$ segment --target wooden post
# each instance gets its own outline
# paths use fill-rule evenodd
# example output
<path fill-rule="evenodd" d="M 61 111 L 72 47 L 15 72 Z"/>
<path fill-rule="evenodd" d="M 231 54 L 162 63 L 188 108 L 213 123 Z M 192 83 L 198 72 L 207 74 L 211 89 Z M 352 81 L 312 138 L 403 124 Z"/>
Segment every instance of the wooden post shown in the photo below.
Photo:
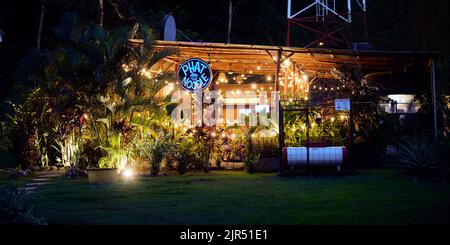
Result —
<path fill-rule="evenodd" d="M 286 170 L 287 168 L 287 158 L 285 163 L 283 160 L 283 156 L 284 138 L 284 127 L 283 108 L 281 102 L 282 101 L 278 101 L 279 111 L 279 116 L 278 114 L 279 120 L 279 139 L 280 157 L 280 171 Z"/>
<path fill-rule="evenodd" d="M 276 90 L 278 92 L 280 91 L 279 78 L 281 58 L 281 50 L 280 48 L 277 52 L 276 70 L 275 78 Z"/>
<path fill-rule="evenodd" d="M 292 65 L 292 74 L 293 72 L 292 81 L 292 85 L 291 92 L 294 99 L 295 97 L 295 90 L 296 74 L 295 63 L 293 60 Z"/>
<path fill-rule="evenodd" d="M 286 67 L 284 76 L 283 89 L 283 93 L 285 97 L 286 98 L 288 90 L 287 91 L 288 87 L 289 74 L 290 70 L 289 67 Z"/>
<path fill-rule="evenodd" d="M 275 98 L 271 98 L 274 99 L 278 99 L 278 104 L 277 102 L 278 108 L 277 107 L 278 113 L 278 121 L 279 141 L 279 152 L 280 170 L 281 172 L 284 168 L 283 161 L 283 155 L 284 137 L 283 116 L 283 112 L 280 100 L 280 91 L 279 78 L 281 58 L 281 50 L 280 48 L 277 52 L 276 70 L 275 79 L 275 88 L 276 92 L 275 94 Z"/>

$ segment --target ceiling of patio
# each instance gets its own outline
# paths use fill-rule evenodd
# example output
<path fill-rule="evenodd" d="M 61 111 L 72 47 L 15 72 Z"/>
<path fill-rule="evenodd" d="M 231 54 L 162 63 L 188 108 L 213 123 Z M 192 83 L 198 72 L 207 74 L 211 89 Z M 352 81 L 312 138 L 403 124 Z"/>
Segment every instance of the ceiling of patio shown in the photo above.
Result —
<path fill-rule="evenodd" d="M 153 46 L 158 49 L 165 48 L 173 48 L 177 50 L 177 54 L 166 58 L 167 62 L 178 64 L 187 59 L 195 57 L 200 58 L 210 63 L 213 71 L 226 71 L 247 74 L 274 75 L 276 72 L 276 63 L 278 51 L 282 53 L 282 58 L 289 58 L 291 63 L 295 65 L 297 69 L 309 73 L 313 73 L 317 75 L 323 74 L 325 76 L 334 68 L 342 72 L 346 72 L 359 70 L 364 74 L 379 72 L 403 72 L 414 71 L 418 69 L 426 70 L 430 59 L 438 56 L 440 52 L 402 51 L 364 51 L 296 48 L 286 47 L 254 45 L 211 43 L 181 42 L 167 41 L 157 41 Z M 143 41 L 139 39 L 130 39 L 130 45 L 142 45 Z"/>

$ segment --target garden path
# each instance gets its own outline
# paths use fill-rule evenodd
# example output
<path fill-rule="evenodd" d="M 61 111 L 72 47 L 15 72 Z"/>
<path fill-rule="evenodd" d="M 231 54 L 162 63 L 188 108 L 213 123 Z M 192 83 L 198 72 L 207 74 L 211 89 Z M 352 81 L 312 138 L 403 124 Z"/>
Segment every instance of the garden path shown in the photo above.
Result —
<path fill-rule="evenodd" d="M 37 172 L 36 176 L 33 178 L 29 180 L 31 181 L 27 183 L 23 189 L 27 195 L 28 194 L 35 193 L 36 190 L 41 186 L 45 185 L 50 184 L 50 180 L 56 177 L 62 176 L 64 172 L 58 171 L 45 171 L 41 172 Z"/>

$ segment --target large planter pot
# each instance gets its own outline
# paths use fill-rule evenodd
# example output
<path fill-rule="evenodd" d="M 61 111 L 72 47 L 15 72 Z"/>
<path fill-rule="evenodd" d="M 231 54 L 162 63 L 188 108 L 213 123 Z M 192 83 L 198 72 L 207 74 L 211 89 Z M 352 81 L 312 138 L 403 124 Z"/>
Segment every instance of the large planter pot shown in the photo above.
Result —
<path fill-rule="evenodd" d="M 117 181 L 118 177 L 117 168 L 89 168 L 88 170 L 87 168 L 89 184 L 90 183 L 113 183 Z"/>

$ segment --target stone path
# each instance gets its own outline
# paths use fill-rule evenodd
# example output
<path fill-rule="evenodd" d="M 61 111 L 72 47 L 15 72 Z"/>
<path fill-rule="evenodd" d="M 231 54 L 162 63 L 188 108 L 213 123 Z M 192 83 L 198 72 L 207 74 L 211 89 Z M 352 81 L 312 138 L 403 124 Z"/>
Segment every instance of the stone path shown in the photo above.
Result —
<path fill-rule="evenodd" d="M 37 172 L 36 177 L 31 179 L 22 189 L 26 192 L 24 193 L 28 194 L 35 193 L 36 190 L 41 186 L 48 185 L 53 178 L 61 176 L 64 173 L 56 172 Z"/>

